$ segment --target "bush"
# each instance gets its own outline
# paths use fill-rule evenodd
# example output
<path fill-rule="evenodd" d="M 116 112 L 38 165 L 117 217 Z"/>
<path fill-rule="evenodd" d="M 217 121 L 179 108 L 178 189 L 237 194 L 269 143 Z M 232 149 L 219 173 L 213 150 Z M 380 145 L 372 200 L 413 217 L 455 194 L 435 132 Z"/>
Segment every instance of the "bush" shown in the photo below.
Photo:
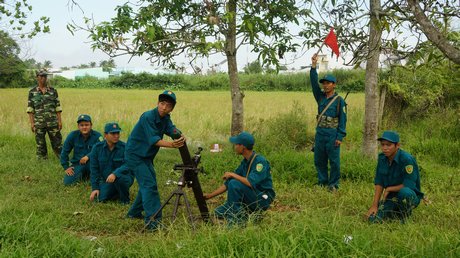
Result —
<path fill-rule="evenodd" d="M 138 74 L 124 73 L 121 76 L 104 79 L 99 79 L 89 76 L 81 77 L 71 80 L 60 76 L 56 76 L 50 80 L 52 86 L 64 88 L 112 88 L 135 89 L 153 89 L 157 90 L 166 88 L 174 90 L 226 90 L 230 89 L 230 84 L 228 74 L 224 73 L 219 73 L 208 75 L 163 74 L 156 74 L 142 73 Z M 249 74 L 239 73 L 240 86 L 242 90 L 259 91 L 311 91 L 311 86 L 308 72 L 306 73 L 278 74 Z M 363 91 L 364 87 L 364 70 L 350 70 L 340 69 L 330 72 L 338 78 L 338 91 L 345 92 L 350 91 L 352 92 Z M 17 83 L 9 85 L 9 87 L 29 87 L 35 83 L 35 78 L 29 76 L 26 80 L 21 78 Z M 320 76 L 325 75 L 322 72 Z"/>
<path fill-rule="evenodd" d="M 382 80 L 381 87 L 385 87 L 387 90 L 385 101 L 385 117 L 389 120 L 395 121 L 400 120 L 406 120 L 428 114 L 425 111 L 432 107 L 441 106 L 447 107 L 451 104 L 458 105 L 458 98 L 451 96 L 460 95 L 460 92 L 454 82 L 460 82 L 460 66 L 455 66 L 451 67 L 446 64 L 434 67 L 421 66 L 416 69 L 410 70 L 408 68 L 399 66 L 382 73 Z"/>

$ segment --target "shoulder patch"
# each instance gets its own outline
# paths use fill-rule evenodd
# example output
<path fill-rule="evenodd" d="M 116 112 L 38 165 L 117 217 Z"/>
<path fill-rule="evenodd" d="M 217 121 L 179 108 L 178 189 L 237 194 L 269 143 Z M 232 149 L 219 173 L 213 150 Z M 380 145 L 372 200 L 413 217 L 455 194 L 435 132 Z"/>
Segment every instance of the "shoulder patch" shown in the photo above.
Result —
<path fill-rule="evenodd" d="M 263 169 L 263 164 L 262 163 L 258 163 L 256 166 L 256 170 L 257 172 L 261 172 Z"/>
<path fill-rule="evenodd" d="M 411 174 L 413 171 L 413 165 L 407 165 L 405 168 L 406 172 L 409 174 Z"/>
<path fill-rule="evenodd" d="M 98 140 L 101 142 L 104 140 L 102 136 L 99 136 Z"/>

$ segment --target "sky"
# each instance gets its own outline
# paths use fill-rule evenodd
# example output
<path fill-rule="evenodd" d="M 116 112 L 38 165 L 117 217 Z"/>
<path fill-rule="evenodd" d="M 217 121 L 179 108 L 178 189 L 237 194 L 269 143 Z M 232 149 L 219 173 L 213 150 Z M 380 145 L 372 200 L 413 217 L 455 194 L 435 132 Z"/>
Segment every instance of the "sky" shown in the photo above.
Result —
<path fill-rule="evenodd" d="M 127 1 L 105 0 L 76 0 L 85 14 L 77 7 L 71 8 L 67 0 L 29 0 L 33 7 L 32 13 L 28 18 L 30 23 L 42 16 L 46 16 L 50 18 L 49 24 L 51 32 L 46 34 L 40 34 L 31 40 L 26 42 L 22 42 L 23 53 L 23 57 L 28 58 L 33 58 L 40 63 L 46 60 L 50 60 L 55 68 L 84 64 L 94 61 L 98 63 L 103 60 L 109 59 L 108 55 L 98 50 L 93 51 L 89 43 L 88 34 L 82 31 L 77 32 L 73 36 L 66 28 L 67 24 L 74 21 L 78 24 L 84 25 L 83 17 L 93 17 L 97 22 L 110 20 L 115 14 L 114 10 L 117 5 L 121 5 Z M 295 59 L 296 53 L 287 54 L 285 59 L 281 60 L 281 64 L 285 64 L 290 68 L 298 68 L 302 66 L 310 64 L 310 59 L 315 50 L 313 49 L 308 51 L 301 58 Z M 114 58 L 118 67 L 152 67 L 150 62 L 146 60 L 146 57 L 135 57 L 129 62 L 128 56 Z M 248 63 L 257 59 L 257 54 L 251 52 L 249 47 L 243 47 L 239 49 L 237 61 L 240 70 Z M 223 55 L 218 54 L 206 59 L 199 60 L 194 64 L 205 69 L 226 59 Z M 177 56 L 177 63 L 184 63 L 188 65 L 189 61 L 185 56 Z M 330 68 L 341 67 L 334 57 L 330 62 Z M 221 65 L 221 71 L 226 71 L 226 64 Z M 330 54 L 330 50 L 324 49 L 324 53 Z M 190 67 L 187 71 L 191 71 Z"/>

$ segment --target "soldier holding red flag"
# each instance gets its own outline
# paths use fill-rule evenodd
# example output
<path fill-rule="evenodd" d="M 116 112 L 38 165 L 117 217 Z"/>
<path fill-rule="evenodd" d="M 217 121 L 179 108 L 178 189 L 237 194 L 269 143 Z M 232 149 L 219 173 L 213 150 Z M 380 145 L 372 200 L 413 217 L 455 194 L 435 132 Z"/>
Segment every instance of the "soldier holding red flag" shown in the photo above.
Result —
<path fill-rule="evenodd" d="M 335 90 L 337 80 L 333 75 L 329 74 L 325 76 L 318 82 L 317 64 L 318 56 L 316 53 L 312 58 L 312 64 L 310 72 L 310 77 L 313 94 L 318 105 L 317 125 L 316 128 L 314 152 L 314 162 L 318 175 L 318 185 L 327 187 L 330 191 L 334 192 L 338 190 L 340 175 L 340 146 L 346 134 L 346 123 L 347 119 L 346 112 L 346 104 L 343 98 L 338 95 Z M 330 165 L 330 174 L 328 174 L 328 161 Z M 319 83 L 321 83 L 323 90 L 321 90 Z"/>

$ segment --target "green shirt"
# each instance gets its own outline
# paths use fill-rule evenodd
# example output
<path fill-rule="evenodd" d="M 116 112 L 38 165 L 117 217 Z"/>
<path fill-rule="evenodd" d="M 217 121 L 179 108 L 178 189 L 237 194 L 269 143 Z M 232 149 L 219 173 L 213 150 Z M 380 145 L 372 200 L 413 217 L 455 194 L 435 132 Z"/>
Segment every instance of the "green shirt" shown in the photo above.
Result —
<path fill-rule="evenodd" d="M 248 174 L 248 168 L 249 164 L 253 157 L 256 153 L 254 151 L 249 160 L 243 159 L 238 168 L 234 172 L 239 175 L 243 177 L 247 177 L 248 180 L 258 196 L 265 194 L 267 194 L 271 201 L 274 199 L 276 195 L 273 188 L 273 184 L 270 165 L 268 161 L 262 155 L 258 154 L 257 155 L 252 163 Z M 223 183 L 228 187 L 228 180 Z"/>
<path fill-rule="evenodd" d="M 121 177 L 121 175 L 126 175 L 134 178 L 133 172 L 128 169 L 124 164 L 125 143 L 121 141 L 117 142 L 111 151 L 108 146 L 107 141 L 104 140 L 103 142 L 99 142 L 94 145 L 90 154 L 90 160 L 91 182 L 92 190 L 100 190 L 100 181 L 105 181 L 110 174 L 113 173 L 118 177 Z"/>
<path fill-rule="evenodd" d="M 146 159 L 153 160 L 158 152 L 160 148 L 155 145 L 159 140 L 163 139 L 164 134 L 171 136 L 175 128 L 176 128 L 172 122 L 169 114 L 163 117 L 159 116 L 158 108 L 153 108 L 155 109 L 143 113 L 134 127 L 128 139 L 126 146 L 126 161 L 131 169 L 132 165 L 138 161 Z"/>
<path fill-rule="evenodd" d="M 413 157 L 408 153 L 400 149 L 399 149 L 390 165 L 388 158 L 382 153 L 379 154 L 377 167 L 376 170 L 376 175 L 374 181 L 374 185 L 379 185 L 385 188 L 402 184 L 406 187 L 411 189 L 421 198 L 423 198 L 423 193 L 421 192 L 420 181 L 420 177 L 418 165 L 414 157 Z"/>
<path fill-rule="evenodd" d="M 62 112 L 62 108 L 61 108 L 57 90 L 52 87 L 46 87 L 44 94 L 40 91 L 38 86 L 33 88 L 29 90 L 27 113 L 31 113 L 34 114 L 34 123 L 36 128 L 42 128 L 58 126 L 57 112 Z"/>
<path fill-rule="evenodd" d="M 336 118 L 334 117 L 338 117 L 338 124 L 337 128 L 325 128 L 317 127 L 316 129 L 317 133 L 324 135 L 337 137 L 335 139 L 342 141 L 346 134 L 346 128 L 347 116 L 345 110 L 347 105 L 342 97 L 338 97 L 329 107 L 324 114 L 326 116 Z M 312 88 L 313 94 L 318 105 L 318 116 L 328 104 L 338 93 L 334 93 L 331 97 L 327 98 L 325 93 L 321 89 L 318 80 L 318 74 L 315 68 L 310 69 L 310 77 Z"/>
<path fill-rule="evenodd" d="M 95 144 L 102 141 L 103 139 L 102 135 L 98 131 L 91 130 L 89 136 L 85 139 L 79 130 L 75 130 L 70 133 L 67 137 L 64 143 L 61 154 L 60 158 L 60 162 L 62 166 L 65 170 L 70 167 L 69 160 L 69 155 L 73 149 L 73 156 L 70 162 L 72 166 L 79 164 L 80 159 L 89 154 Z"/>

